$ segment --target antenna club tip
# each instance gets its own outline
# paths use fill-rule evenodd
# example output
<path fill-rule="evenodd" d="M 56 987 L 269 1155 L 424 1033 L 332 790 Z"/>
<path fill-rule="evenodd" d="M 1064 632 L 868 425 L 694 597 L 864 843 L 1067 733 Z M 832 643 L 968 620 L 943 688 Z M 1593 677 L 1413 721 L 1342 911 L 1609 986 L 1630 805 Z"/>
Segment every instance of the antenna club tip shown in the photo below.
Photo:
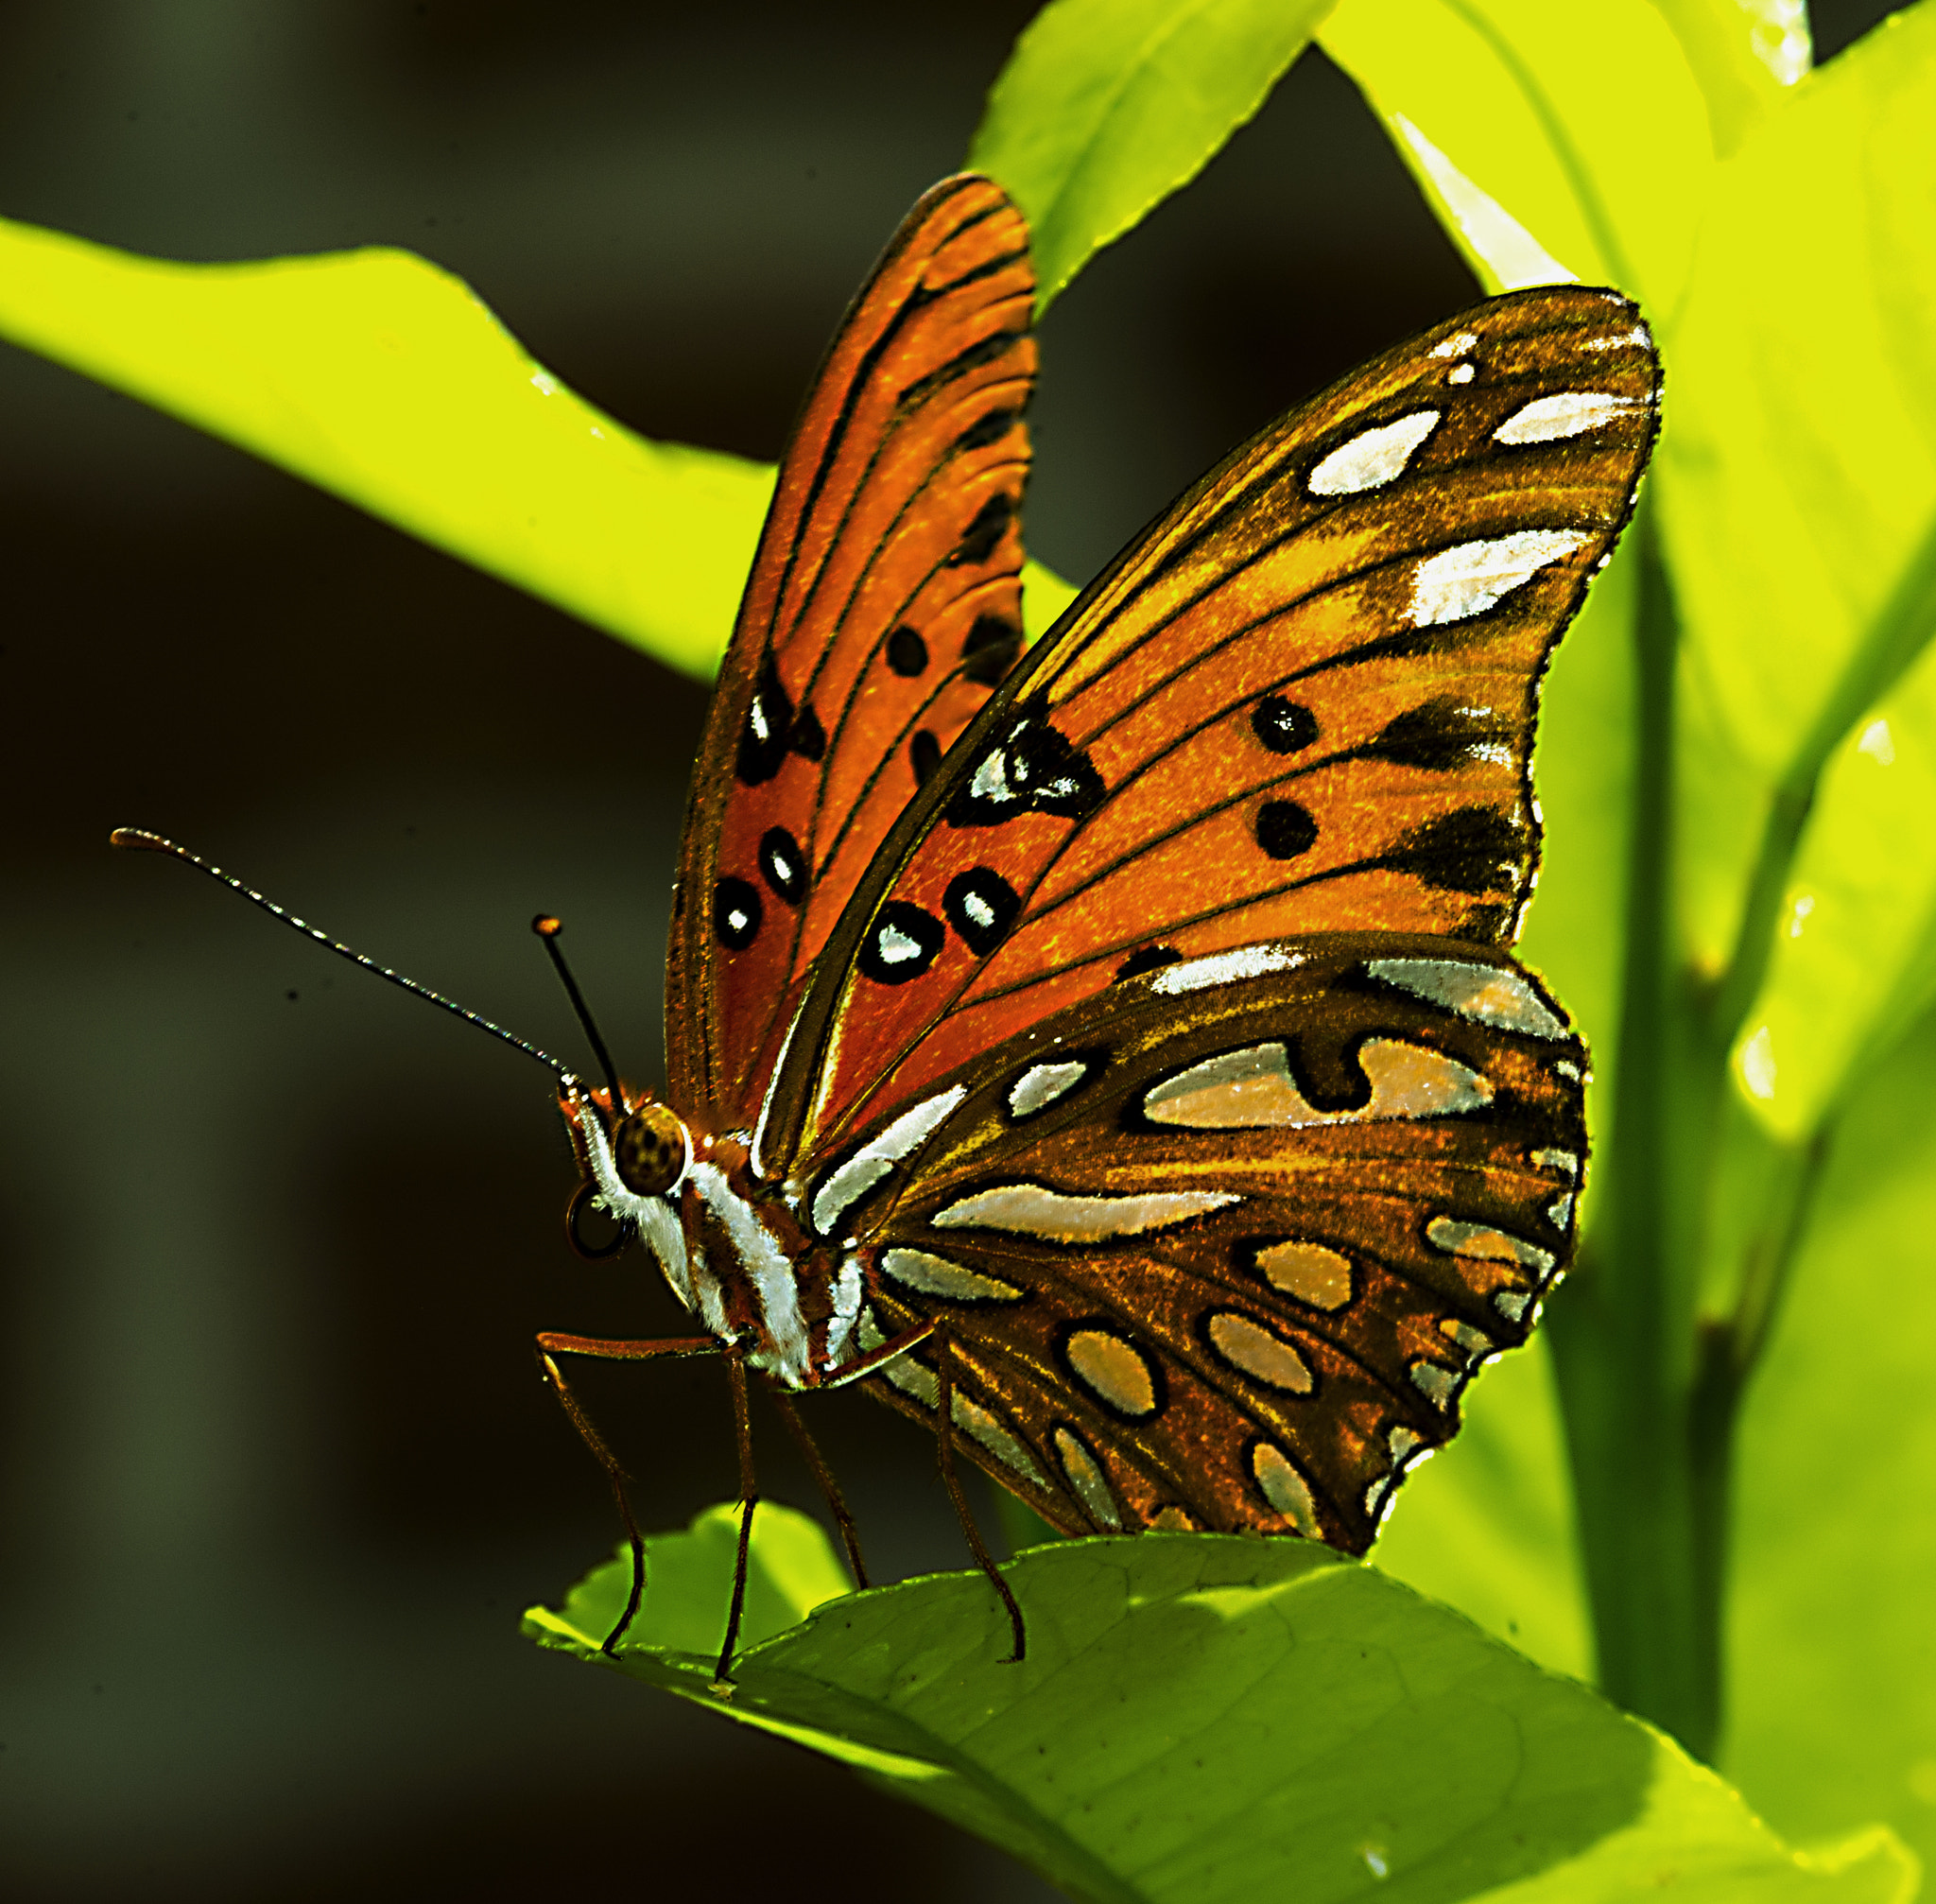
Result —
<path fill-rule="evenodd" d="M 562 921 L 552 915 L 542 913 L 535 916 L 531 923 L 531 928 L 536 935 L 546 940 L 556 939 L 562 931 Z"/>
<path fill-rule="evenodd" d="M 110 845 L 121 850 L 152 850 L 167 852 L 175 850 L 171 842 L 145 829 L 130 827 L 117 827 L 110 833 Z"/>

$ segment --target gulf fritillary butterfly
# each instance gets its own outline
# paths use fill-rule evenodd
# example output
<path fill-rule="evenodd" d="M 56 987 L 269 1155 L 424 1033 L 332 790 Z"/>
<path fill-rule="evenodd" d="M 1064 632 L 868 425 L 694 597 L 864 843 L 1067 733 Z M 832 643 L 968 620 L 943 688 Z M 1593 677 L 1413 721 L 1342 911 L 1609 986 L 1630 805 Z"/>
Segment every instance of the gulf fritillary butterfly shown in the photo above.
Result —
<path fill-rule="evenodd" d="M 1408 1466 L 1457 1431 L 1461 1393 L 1480 1361 L 1523 1341 L 1570 1255 L 1584 1151 L 1584 1049 L 1553 999 L 1509 953 L 1535 879 L 1540 835 L 1529 763 L 1544 665 L 1629 516 L 1657 425 L 1658 361 L 1634 306 L 1615 292 L 1566 285 L 1495 297 L 1366 365 L 1237 449 L 1134 541 L 1026 655 L 1019 613 L 1033 289 L 1025 218 L 991 180 L 965 174 L 936 186 L 913 208 L 838 330 L 790 443 L 705 728 L 684 830 L 667 976 L 669 1099 L 565 1076 L 560 1098 L 584 1177 L 579 1192 L 638 1236 L 705 1334 L 661 1342 L 541 1336 L 547 1373 L 624 1500 L 621 1470 L 576 1403 L 557 1358 L 725 1353 L 742 1432 L 742 1564 L 719 1677 L 730 1669 L 753 1494 L 745 1427 L 748 1369 L 785 1397 L 852 1382 L 936 1428 L 951 1493 L 955 1446 L 1065 1533 L 1239 1530 L 1367 1549 Z M 970 1542 L 1023 1627 L 963 1509 Z"/>

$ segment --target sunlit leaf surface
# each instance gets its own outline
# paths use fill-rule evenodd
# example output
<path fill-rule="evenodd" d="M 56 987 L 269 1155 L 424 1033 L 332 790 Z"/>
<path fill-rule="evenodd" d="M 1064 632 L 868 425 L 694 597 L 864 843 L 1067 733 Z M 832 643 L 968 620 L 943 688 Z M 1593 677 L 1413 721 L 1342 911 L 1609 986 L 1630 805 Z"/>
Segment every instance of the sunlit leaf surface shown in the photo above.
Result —
<path fill-rule="evenodd" d="M 994 89 L 968 162 L 1007 185 L 1029 217 L 1041 304 L 1046 307 L 1094 252 L 1122 234 L 1165 198 L 1188 182 L 1255 113 L 1332 6 L 1332 0 L 1053 0 L 1028 26 Z"/>
<path fill-rule="evenodd" d="M 1115 1904 L 1251 1904 L 1259 1897 L 1482 1897 L 1511 1887 L 1513 1899 L 1616 1898 L 1643 1889 L 1713 1900 L 1815 1895 L 1882 1901 L 1902 1898 L 1907 1865 L 1894 1841 L 1873 1832 L 1823 1861 L 1789 1854 L 1725 1787 L 1657 1735 L 1374 1570 L 1297 1542 L 1151 1534 L 1131 1539 L 1062 1542 L 1020 1555 L 1009 1573 L 1031 1623 L 1028 1659 L 1004 1665 L 1007 1624 L 980 1576 L 951 1573 L 838 1600 L 742 1656 L 731 1697 L 717 1695 L 683 1594 L 664 1645 L 651 1605 L 615 1669 L 844 1760 L 890 1789 L 1005 1845 L 1075 1896 Z M 534 1608 L 526 1629 L 542 1643 L 591 1658 L 624 1595 L 627 1570 L 620 1563 L 593 1574 L 558 1613 Z M 652 1544 L 661 1573 L 679 1541 L 701 1541 L 723 1606 L 731 1549 L 704 1525 Z"/>

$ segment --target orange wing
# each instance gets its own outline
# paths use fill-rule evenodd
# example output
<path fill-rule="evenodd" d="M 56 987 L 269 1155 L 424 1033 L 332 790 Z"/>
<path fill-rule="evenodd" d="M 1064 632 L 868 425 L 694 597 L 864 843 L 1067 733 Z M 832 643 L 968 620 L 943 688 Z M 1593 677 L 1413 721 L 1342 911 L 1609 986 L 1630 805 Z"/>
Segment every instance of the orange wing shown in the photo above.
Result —
<path fill-rule="evenodd" d="M 1293 934 L 1375 930 L 1511 943 L 1536 872 L 1539 830 L 1529 773 L 1539 681 L 1548 654 L 1625 522 L 1656 428 L 1657 359 L 1634 307 L 1613 292 L 1566 286 L 1495 298 L 1361 369 L 1236 451 L 1124 553 L 1002 684 L 890 835 L 827 947 L 773 1092 L 765 1168 L 803 1168 L 841 1132 L 875 1126 L 942 1077 L 1128 972 Z"/>
<path fill-rule="evenodd" d="M 668 1065 L 674 1102 L 708 1106 L 724 1125 L 750 1119 L 804 977 L 893 822 L 1021 649 L 1019 509 L 1030 455 L 1023 412 L 1036 367 L 1026 223 L 998 186 L 967 175 L 935 186 L 909 214 L 838 331 L 788 448 L 704 734 L 684 834 L 667 978 Z"/>

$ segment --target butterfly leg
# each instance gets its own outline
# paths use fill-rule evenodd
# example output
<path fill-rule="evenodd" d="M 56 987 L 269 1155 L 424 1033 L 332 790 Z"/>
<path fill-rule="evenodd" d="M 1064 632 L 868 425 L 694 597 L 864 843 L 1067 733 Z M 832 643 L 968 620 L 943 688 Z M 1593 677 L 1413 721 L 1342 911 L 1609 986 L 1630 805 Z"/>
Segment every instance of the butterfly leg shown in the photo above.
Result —
<path fill-rule="evenodd" d="M 542 1372 L 586 1445 L 606 1473 L 625 1529 L 632 1558 L 632 1584 L 624 1613 L 602 1643 L 601 1651 L 610 1655 L 635 1616 L 642 1599 L 645 1581 L 645 1547 L 626 1494 L 627 1473 L 592 1423 L 563 1376 L 555 1357 L 563 1354 L 581 1355 L 601 1359 L 644 1360 L 663 1356 L 686 1356 L 719 1352 L 721 1345 L 714 1336 L 653 1341 L 616 1341 L 545 1333 L 536 1339 Z"/>
<path fill-rule="evenodd" d="M 848 1510 L 838 1483 L 805 1426 L 791 1397 L 776 1388 L 770 1398 L 820 1487 L 839 1532 L 856 1586 L 863 1589 L 870 1585 L 859 1546 L 856 1527 Z"/>
<path fill-rule="evenodd" d="M 752 1455 L 748 1388 L 744 1355 L 729 1346 L 727 1365 L 731 1388 L 739 1466 L 741 1515 L 735 1555 L 735 1573 L 726 1629 L 711 1689 L 729 1693 L 733 1685 L 731 1669 L 743 1613 L 749 1568 L 751 1532 L 758 1497 Z"/>
<path fill-rule="evenodd" d="M 996 1590 L 1006 1609 L 1011 1628 L 1013 1650 L 1003 1663 L 1019 1663 L 1026 1655 L 1026 1632 L 1022 1612 L 1012 1591 L 997 1568 L 977 1528 L 960 1484 L 955 1462 L 952 1410 L 953 1394 L 953 1352 L 951 1340 L 944 1325 L 935 1328 L 937 1389 L 938 1451 L 940 1472 L 976 1562 Z"/>

